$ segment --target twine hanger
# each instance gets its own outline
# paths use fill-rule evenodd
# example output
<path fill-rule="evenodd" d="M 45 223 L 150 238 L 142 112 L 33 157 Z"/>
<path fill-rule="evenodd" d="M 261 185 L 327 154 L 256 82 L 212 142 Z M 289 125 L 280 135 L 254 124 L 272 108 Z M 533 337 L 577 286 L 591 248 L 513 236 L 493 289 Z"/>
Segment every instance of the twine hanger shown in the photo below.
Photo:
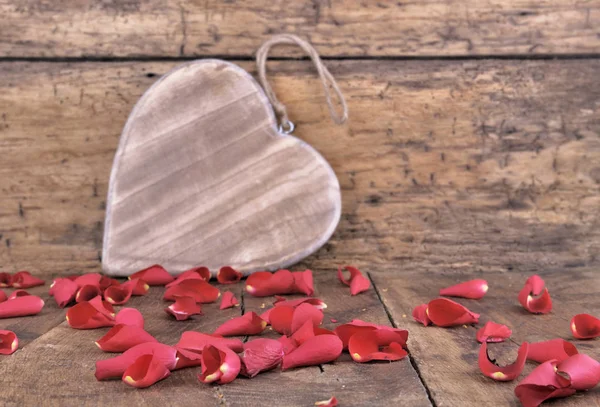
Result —
<path fill-rule="evenodd" d="M 273 90 L 266 77 L 266 62 L 270 49 L 276 45 L 290 44 L 299 46 L 309 55 L 318 72 L 321 81 L 332 120 L 337 124 L 342 124 L 348 119 L 348 107 L 341 91 L 335 80 L 329 71 L 323 64 L 315 48 L 308 42 L 292 34 L 281 34 L 274 36 L 262 44 L 256 54 L 256 58 L 259 80 L 268 98 L 280 121 L 280 131 L 284 133 L 291 133 L 294 129 L 294 124 L 289 120 L 286 108 L 277 98 Z M 342 108 L 341 116 L 337 111 L 332 101 L 330 87 L 333 89 Z"/>

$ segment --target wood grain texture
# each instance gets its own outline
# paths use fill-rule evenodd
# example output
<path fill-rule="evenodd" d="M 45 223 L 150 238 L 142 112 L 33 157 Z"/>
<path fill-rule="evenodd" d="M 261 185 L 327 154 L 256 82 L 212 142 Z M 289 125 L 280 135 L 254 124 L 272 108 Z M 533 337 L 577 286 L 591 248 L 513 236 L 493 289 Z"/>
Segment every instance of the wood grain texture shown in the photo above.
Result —
<path fill-rule="evenodd" d="M 229 265 L 246 274 L 258 270 L 277 270 L 296 263 L 317 250 L 330 238 L 339 221 L 341 210 L 340 186 L 332 169 L 319 153 L 301 140 L 278 132 L 276 119 L 266 96 L 256 81 L 237 65 L 218 60 L 200 60 L 178 66 L 157 81 L 136 104 L 124 128 L 111 173 L 107 205 L 102 261 L 103 270 L 110 275 L 128 276 L 153 264 L 161 264 L 174 275 L 202 264 L 216 272 L 222 265 Z"/>
<path fill-rule="evenodd" d="M 267 2 L 256 0 L 219 1 L 215 0 L 175 3 L 158 0 L 80 1 L 59 0 L 50 2 L 35 0 L 3 0 L 0 5 L 3 22 L 0 45 L 0 55 L 12 57 L 163 57 L 228 55 L 233 56 L 250 56 L 266 38 L 275 33 L 290 33 L 308 37 L 323 56 L 413 56 L 598 54 L 600 47 L 600 0 L 568 2 L 557 0 L 502 0 L 482 1 L 478 0 L 374 1 L 333 0 L 293 1 L 278 0 Z"/>
<path fill-rule="evenodd" d="M 332 269 L 339 263 L 356 263 L 371 272 L 392 265 L 399 271 L 418 270 L 425 274 L 442 269 L 497 271 L 561 267 L 568 270 L 597 265 L 600 257 L 600 85 L 597 80 L 600 63 L 595 60 L 553 61 L 429 61 L 327 62 L 348 98 L 351 120 L 346 128 L 331 124 L 318 81 L 309 62 L 278 62 L 270 65 L 275 87 L 297 125 L 296 135 L 316 148 L 332 165 L 342 185 L 343 210 L 341 224 L 329 243 L 304 263 L 311 268 Z M 166 73 L 175 63 L 90 63 L 73 65 L 66 63 L 2 63 L 0 67 L 0 145 L 3 153 L 0 171 L 0 270 L 13 272 L 25 268 L 39 275 L 98 270 L 109 172 L 122 127 L 133 105 L 158 74 Z"/>
<path fill-rule="evenodd" d="M 514 389 L 519 380 L 506 383 L 498 383 L 482 375 L 477 365 L 479 346 L 475 338 L 476 331 L 488 320 L 508 325 L 514 332 L 510 341 L 502 344 L 490 344 L 489 351 L 491 357 L 497 359 L 500 364 L 508 364 L 514 362 L 518 347 L 523 341 L 532 342 L 561 338 L 574 342 L 580 353 L 585 353 L 596 359 L 600 359 L 600 349 L 595 341 L 574 340 L 569 327 L 572 316 L 581 313 L 600 314 L 600 300 L 597 295 L 600 279 L 596 268 L 582 268 L 578 270 L 546 269 L 540 267 L 532 270 L 514 270 L 510 272 L 475 272 L 467 273 L 441 270 L 423 279 L 421 274 L 414 272 L 399 274 L 393 270 L 371 274 L 384 302 L 396 323 L 408 327 L 411 337 L 410 347 L 411 353 L 436 405 L 441 406 L 490 405 L 521 406 L 514 394 Z M 454 299 L 476 313 L 481 313 L 480 322 L 477 326 L 462 326 L 450 328 L 425 327 L 413 321 L 411 315 L 414 307 L 437 297 L 440 288 L 473 278 L 486 278 L 490 288 L 484 299 L 476 300 Z M 547 315 L 533 315 L 524 310 L 518 302 L 517 296 L 527 277 L 538 272 L 545 280 L 553 301 L 553 311 Z M 557 407 L 595 406 L 600 404 L 600 387 L 588 392 L 551 403 Z M 520 380 L 538 364 L 529 361 Z"/>

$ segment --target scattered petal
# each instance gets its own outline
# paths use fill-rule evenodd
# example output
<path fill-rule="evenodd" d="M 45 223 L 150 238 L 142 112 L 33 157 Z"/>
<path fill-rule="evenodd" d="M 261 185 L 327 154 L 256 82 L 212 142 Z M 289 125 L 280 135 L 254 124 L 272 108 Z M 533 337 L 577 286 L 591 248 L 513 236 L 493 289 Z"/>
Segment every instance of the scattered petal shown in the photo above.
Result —
<path fill-rule="evenodd" d="M 45 281 L 41 279 L 37 278 L 33 276 L 27 271 L 20 271 L 12 276 L 12 287 L 17 288 L 29 288 L 44 285 Z"/>
<path fill-rule="evenodd" d="M 5 330 L 0 330 L 0 355 L 9 355 L 15 352 L 18 348 L 18 343 L 19 345 L 18 339 L 15 333 L 11 331 Z"/>
<path fill-rule="evenodd" d="M 53 295 L 56 302 L 59 307 L 63 308 L 74 300 L 79 289 L 79 286 L 73 281 L 64 277 L 59 279 L 55 280 L 51 289 L 51 295 Z"/>
<path fill-rule="evenodd" d="M 139 357 L 129 366 L 127 368 L 123 374 L 122 380 L 127 384 L 133 387 L 140 388 L 146 388 L 167 377 L 170 375 L 170 371 L 161 360 L 160 358 L 153 354 L 147 354 Z"/>
<path fill-rule="evenodd" d="M 279 296 L 275 295 L 276 301 L 274 302 L 274 306 L 289 306 L 294 308 L 304 303 L 308 303 L 314 306 L 319 309 L 326 309 L 327 307 L 326 303 L 322 300 L 318 298 L 303 298 L 288 300 L 284 297 Z"/>
<path fill-rule="evenodd" d="M 413 319 L 418 322 L 424 325 L 424 326 L 428 326 L 432 324 L 432 322 L 429 318 L 427 314 L 427 312 L 428 304 L 422 304 L 416 307 L 415 307 L 412 313 Z"/>
<path fill-rule="evenodd" d="M 435 326 L 446 327 L 460 325 L 474 324 L 478 323 L 479 314 L 473 313 L 462 305 L 448 299 L 442 298 L 441 298 L 430 301 L 427 307 L 426 314 Z"/>
<path fill-rule="evenodd" d="M 279 270 L 274 273 L 263 271 L 256 272 L 250 275 L 246 280 L 246 291 L 256 297 L 263 297 L 273 295 L 289 293 L 293 287 L 294 283 L 294 278 L 292 274 L 289 270 Z"/>
<path fill-rule="evenodd" d="M 258 373 L 270 370 L 274 368 L 281 363 L 284 354 L 282 343 L 276 340 L 263 338 L 252 340 L 244 344 L 244 350 L 241 357 L 241 374 L 251 378 L 257 375 Z"/>
<path fill-rule="evenodd" d="M 217 273 L 217 279 L 219 283 L 224 284 L 233 284 L 239 282 L 243 276 L 242 273 L 229 266 L 225 266 L 220 268 L 220 269 Z"/>
<path fill-rule="evenodd" d="M 324 317 L 323 312 L 319 309 L 308 303 L 304 303 L 297 306 L 294 310 L 291 322 L 291 333 L 295 332 L 307 321 L 312 321 L 313 326 L 316 327 L 320 325 Z"/>
<path fill-rule="evenodd" d="M 42 309 L 44 305 L 44 301 L 38 296 L 29 295 L 27 296 L 18 297 L 0 303 L 0 318 L 7 318 L 34 315 L 38 314 Z"/>
<path fill-rule="evenodd" d="M 136 296 L 140 296 L 145 295 L 148 293 L 150 286 L 143 280 L 139 278 L 133 278 L 122 284 L 121 283 L 121 287 L 127 288 L 131 287 L 131 295 Z"/>
<path fill-rule="evenodd" d="M 124 284 L 117 286 L 111 286 L 107 288 L 104 292 L 104 298 L 110 303 L 116 305 L 121 305 L 126 303 L 131 298 L 134 287 L 131 285 L 127 286 Z"/>
<path fill-rule="evenodd" d="M 534 276 L 530 276 L 526 281 L 526 284 L 530 285 L 531 289 L 531 293 L 536 296 L 540 295 L 545 287 L 545 283 L 543 279 L 538 275 L 532 275 Z"/>
<path fill-rule="evenodd" d="M 584 391 L 595 387 L 600 381 L 600 363 L 594 359 L 584 354 L 576 354 L 557 364 L 557 369 L 558 373 L 564 373 L 570 378 L 570 387 L 576 390 Z"/>
<path fill-rule="evenodd" d="M 70 326 L 75 329 L 91 329 L 116 325 L 115 323 L 114 317 L 109 316 L 95 307 L 90 301 L 83 301 L 78 303 L 69 309 L 66 314 L 66 319 L 69 325 Z"/>
<path fill-rule="evenodd" d="M 314 293 L 313 272 L 308 269 L 304 271 L 295 272 L 291 272 L 294 280 L 293 286 L 291 292 L 304 294 L 311 297 Z"/>
<path fill-rule="evenodd" d="M 166 308 L 165 307 L 165 312 L 174 316 L 179 321 L 187 320 L 190 316 L 195 315 L 202 315 L 201 307 L 197 304 L 194 298 L 185 296 L 183 297 L 176 297 L 175 303 L 172 304 Z"/>
<path fill-rule="evenodd" d="M 336 398 L 334 397 L 329 398 L 331 399 L 326 400 L 318 401 L 314 403 L 315 406 L 328 407 L 334 407 L 338 406 L 338 402 Z"/>
<path fill-rule="evenodd" d="M 101 338 L 95 343 L 102 350 L 106 352 L 123 352 L 139 344 L 149 342 L 157 342 L 156 339 L 142 328 L 131 325 L 117 324 L 112 328 Z"/>
<path fill-rule="evenodd" d="M 112 358 L 96 361 L 96 369 L 95 376 L 97 380 L 103 380 L 113 378 L 118 378 L 122 377 L 126 369 L 141 356 L 146 355 L 153 355 L 161 361 L 168 370 L 172 370 L 176 364 L 176 354 L 177 352 L 175 348 L 158 342 L 147 342 L 135 346 L 129 349 L 122 354 Z"/>
<path fill-rule="evenodd" d="M 254 335 L 260 334 L 266 327 L 267 323 L 254 312 L 249 312 L 240 317 L 237 317 L 225 322 L 215 330 L 214 334 L 225 336 L 231 336 Z"/>
<path fill-rule="evenodd" d="M 106 289 L 107 288 L 111 286 L 120 285 L 120 283 L 118 280 L 102 275 L 98 283 L 98 286 L 101 292 L 105 291 Z"/>
<path fill-rule="evenodd" d="M 224 346 L 228 347 L 237 353 L 242 352 L 243 350 L 243 343 L 241 340 L 233 338 L 225 338 L 221 335 L 209 334 L 193 331 L 184 331 L 179 342 L 174 346 L 178 349 L 184 349 L 193 351 L 200 353 L 205 346 L 209 344 L 211 345 Z"/>
<path fill-rule="evenodd" d="M 485 342 L 494 343 L 498 342 L 502 342 L 507 339 L 512 335 L 512 332 L 506 325 L 498 324 L 492 321 L 488 321 L 484 326 L 477 331 L 476 336 L 477 341 L 481 343 Z"/>
<path fill-rule="evenodd" d="M 72 280 L 79 286 L 77 287 L 82 287 L 85 285 L 92 285 L 97 286 L 99 287 L 103 276 L 101 274 L 97 273 L 88 273 L 78 276 L 77 276 Z"/>
<path fill-rule="evenodd" d="M 144 280 L 148 285 L 153 286 L 163 286 L 175 280 L 162 266 L 158 265 L 154 265 L 147 268 L 137 272 L 133 274 L 128 278 L 132 279 L 137 278 Z"/>
<path fill-rule="evenodd" d="M 570 326 L 572 332 L 574 337 L 578 339 L 590 339 L 600 337 L 600 319 L 588 314 L 578 314 L 572 318 Z"/>
<path fill-rule="evenodd" d="M 176 364 L 173 370 L 176 370 L 188 367 L 192 367 L 201 366 L 202 361 L 201 360 L 201 351 L 199 352 L 194 351 L 181 348 L 176 348 L 177 351 Z"/>
<path fill-rule="evenodd" d="M 331 362 L 337 359 L 341 354 L 343 346 L 342 342 L 336 335 L 320 335 L 308 339 L 308 340 L 291 352 L 283 357 L 282 370 L 290 369 L 295 367 L 306 366 L 311 366 Z"/>
<path fill-rule="evenodd" d="M 344 349 L 348 349 L 349 340 L 354 334 L 367 331 L 374 331 L 382 343 L 386 343 L 397 342 L 405 347 L 408 339 L 408 331 L 402 329 L 389 327 L 388 326 L 372 324 L 361 320 L 355 319 L 349 323 L 341 325 L 335 328 L 335 332 L 342 341 Z"/>
<path fill-rule="evenodd" d="M 195 301 L 201 303 L 210 303 L 215 302 L 220 295 L 219 290 L 204 280 L 200 279 L 187 279 L 166 289 L 163 299 L 173 301 L 175 301 L 178 296 L 182 297 L 187 296 L 194 298 Z"/>
<path fill-rule="evenodd" d="M 89 302 L 92 306 L 96 308 L 99 312 L 108 317 L 113 318 L 115 317 L 115 312 L 113 306 L 109 302 L 102 300 L 102 296 L 98 296 L 89 301 Z"/>
<path fill-rule="evenodd" d="M 384 340 L 378 335 L 376 330 L 365 330 L 354 334 L 350 338 L 348 344 L 348 349 L 353 360 L 361 363 L 373 360 L 381 360 L 394 361 L 402 359 L 408 355 L 408 354 L 401 343 Z"/>
<path fill-rule="evenodd" d="M 220 306 L 220 310 L 231 308 L 235 306 L 239 305 L 239 303 L 237 299 L 233 293 L 229 291 L 226 291 L 223 295 L 222 300 Z"/>
<path fill-rule="evenodd" d="M 143 316 L 140 311 L 134 308 L 122 308 L 115 317 L 115 321 L 117 324 L 121 324 L 135 326 L 144 329 L 144 320 Z"/>
<path fill-rule="evenodd" d="M 99 286 L 95 285 L 91 285 L 87 284 L 89 285 L 84 285 L 79 288 L 75 297 L 75 302 L 89 301 L 97 296 L 102 295 L 102 293 Z M 76 283 L 72 282 L 72 284 L 78 285 Z M 65 280 L 68 281 L 70 280 Z"/>
<path fill-rule="evenodd" d="M 347 266 L 341 267 L 341 265 L 338 269 L 338 279 L 344 284 L 350 286 L 351 295 L 356 295 L 369 289 L 370 287 L 370 283 L 369 279 L 364 276 L 360 270 L 352 266 Z M 344 279 L 343 271 L 341 271 L 345 269 L 351 274 L 348 280 Z"/>
<path fill-rule="evenodd" d="M 515 387 L 515 394 L 520 401 L 523 407 L 537 407 L 544 401 L 552 398 L 565 397 L 575 394 L 576 390 L 569 387 L 571 381 L 564 378 L 556 373 L 556 361 L 547 361 L 537 367 L 524 379 Z"/>
<path fill-rule="evenodd" d="M 518 300 L 525 309 L 534 314 L 548 314 L 552 309 L 552 302 L 548 290 L 544 286 L 544 282 L 539 276 L 535 275 L 527 279 L 523 288 L 518 295 Z"/>
<path fill-rule="evenodd" d="M 196 279 L 203 280 L 209 282 L 211 275 L 210 270 L 206 267 L 203 266 L 199 267 L 193 268 L 182 273 L 178 275 L 176 279 L 166 285 L 166 288 L 176 285 L 185 280 L 190 279 Z"/>
<path fill-rule="evenodd" d="M 4 288 L 11 287 L 12 287 L 12 276 L 11 274 L 6 272 L 2 272 L 1 274 L 0 272 L 0 287 Z"/>
<path fill-rule="evenodd" d="M 283 335 L 277 340 L 282 344 L 284 355 L 286 355 L 290 353 L 294 350 L 299 346 L 296 340 L 290 337 Z"/>
<path fill-rule="evenodd" d="M 487 292 L 489 287 L 487 281 L 482 279 L 476 279 L 469 281 L 465 282 L 441 289 L 439 294 L 443 296 L 459 297 L 463 298 L 474 299 L 481 299 Z"/>
<path fill-rule="evenodd" d="M 288 306 L 279 306 L 270 310 L 269 317 L 270 323 L 272 327 L 275 331 L 284 335 L 291 335 L 292 333 L 291 326 L 295 308 Z"/>
<path fill-rule="evenodd" d="M 499 367 L 494 361 L 490 359 L 487 349 L 487 342 L 483 342 L 480 349 L 478 361 L 481 372 L 486 376 L 498 381 L 511 381 L 518 377 L 522 372 L 527 359 L 528 349 L 528 342 L 523 342 L 519 348 L 517 358 L 515 362 L 504 367 Z"/>
<path fill-rule="evenodd" d="M 239 356 L 229 348 L 225 346 L 215 345 L 206 345 L 202 351 L 202 372 L 198 377 L 201 382 L 206 383 L 212 383 L 225 384 L 234 380 L 239 374 L 241 367 L 241 362 Z"/>
<path fill-rule="evenodd" d="M 18 297 L 28 296 L 31 295 L 30 293 L 25 290 L 15 290 L 9 295 L 7 299 L 10 300 L 11 300 Z M 0 302 L 2 302 L 1 300 Z"/>
<path fill-rule="evenodd" d="M 530 343 L 529 346 L 527 359 L 540 363 L 543 363 L 550 360 L 554 360 L 560 362 L 578 353 L 578 351 L 574 344 L 562 339 L 554 339 L 552 340 Z"/>

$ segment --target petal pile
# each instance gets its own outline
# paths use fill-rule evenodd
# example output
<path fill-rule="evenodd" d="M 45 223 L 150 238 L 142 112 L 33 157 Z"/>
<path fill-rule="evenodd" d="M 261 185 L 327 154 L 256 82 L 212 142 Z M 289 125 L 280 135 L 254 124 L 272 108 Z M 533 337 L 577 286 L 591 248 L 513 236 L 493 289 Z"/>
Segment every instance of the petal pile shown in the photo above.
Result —
<path fill-rule="evenodd" d="M 264 338 L 258 338 L 245 343 L 243 352 L 241 356 L 241 374 L 251 378 L 262 372 L 270 370 L 278 366 L 282 361 L 284 354 L 282 343 L 276 340 Z"/>
<path fill-rule="evenodd" d="M 592 339 L 600 336 L 600 319 L 588 314 L 578 314 L 573 317 L 571 321 L 570 326 L 573 336 L 578 339 Z"/>
<path fill-rule="evenodd" d="M 241 340 L 233 338 L 224 338 L 223 336 L 214 334 L 209 334 L 193 331 L 184 331 L 179 341 L 175 346 L 175 348 L 193 351 L 200 354 L 206 345 L 215 345 L 228 347 L 237 353 L 243 351 L 243 343 Z"/>
<path fill-rule="evenodd" d="M 487 281 L 482 279 L 476 279 L 469 281 L 465 282 L 441 289 L 439 293 L 441 296 L 445 296 L 458 297 L 470 299 L 481 299 L 487 292 L 489 287 Z"/>
<path fill-rule="evenodd" d="M 173 281 L 174 279 L 162 266 L 158 265 L 154 265 L 139 271 L 131 275 L 129 279 L 137 278 L 141 279 L 151 286 L 163 286 Z"/>
<path fill-rule="evenodd" d="M 297 367 L 317 365 L 334 361 L 341 355 L 343 347 L 342 341 L 335 335 L 321 335 L 310 338 L 288 354 L 284 355 L 282 365 L 282 370 L 286 370 Z"/>
<path fill-rule="evenodd" d="M 308 269 L 304 271 L 292 272 L 292 274 L 294 281 L 291 291 L 291 293 L 298 293 L 310 296 L 314 295 L 314 289 L 313 274 L 311 270 Z"/>
<path fill-rule="evenodd" d="M 119 355 L 110 359 L 100 360 L 96 362 L 96 369 L 95 376 L 98 381 L 114 378 L 121 378 L 124 374 L 127 368 L 132 364 L 140 357 L 144 355 L 153 355 L 161 361 L 168 370 L 172 370 L 176 364 L 176 354 L 177 352 L 175 348 L 158 342 L 147 342 L 135 346 L 131 348 Z"/>
<path fill-rule="evenodd" d="M 190 316 L 195 315 L 202 315 L 201 307 L 197 304 L 194 298 L 186 296 L 181 297 L 176 297 L 175 303 L 172 304 L 166 308 L 165 307 L 165 312 L 174 316 L 178 321 L 187 320 Z"/>
<path fill-rule="evenodd" d="M 167 288 L 178 284 L 184 280 L 191 279 L 199 279 L 208 282 L 210 281 L 211 275 L 210 271 L 207 267 L 202 266 L 196 267 L 188 270 L 178 275 L 176 279 L 165 285 Z"/>
<path fill-rule="evenodd" d="M 486 376 L 498 381 L 511 381 L 518 377 L 523 371 L 527 358 L 529 344 L 527 342 L 523 342 L 519 348 L 517 358 L 515 362 L 504 367 L 499 367 L 489 356 L 487 346 L 487 342 L 483 342 L 480 348 L 478 360 L 480 371 Z"/>
<path fill-rule="evenodd" d="M 202 279 L 185 279 L 175 285 L 173 285 L 166 289 L 163 299 L 173 301 L 175 301 L 177 297 L 182 297 L 186 296 L 194 298 L 195 301 L 199 303 L 210 303 L 215 302 L 220 295 L 220 293 L 218 289 Z"/>
<path fill-rule="evenodd" d="M 43 285 L 46 283 L 42 280 L 33 276 L 27 271 L 21 271 L 16 273 L 12 277 L 11 284 L 12 282 L 12 287 L 17 288 L 24 288 L 22 289 Z"/>
<path fill-rule="evenodd" d="M 522 306 L 528 311 L 535 314 L 548 314 L 552 309 L 552 301 L 548 291 L 542 278 L 536 274 L 528 278 L 523 288 L 518 295 L 518 299 Z"/>
<path fill-rule="evenodd" d="M 341 265 L 338 269 L 338 277 L 339 281 L 346 285 L 350 287 L 351 295 L 356 295 L 369 289 L 370 287 L 370 282 L 368 278 L 366 278 L 358 268 L 351 266 L 347 266 L 341 267 Z M 344 279 L 343 270 L 350 272 L 350 276 L 347 280 Z"/>
<path fill-rule="evenodd" d="M 202 363 L 202 372 L 198 377 L 201 382 L 206 383 L 212 383 L 225 384 L 234 380 L 239 374 L 241 367 L 241 362 L 239 356 L 228 347 L 220 345 L 209 345 L 204 346 L 201 357 Z"/>
<path fill-rule="evenodd" d="M 12 298 L 2 302 L 0 302 L 0 318 L 7 318 L 34 315 L 38 314 L 42 309 L 44 305 L 44 301 L 40 297 L 31 295 Z"/>
<path fill-rule="evenodd" d="M 364 332 L 375 332 L 379 343 L 388 343 L 397 342 L 403 347 L 407 347 L 408 335 L 408 331 L 403 329 L 388 327 L 388 326 L 372 324 L 361 320 L 355 319 L 349 323 L 338 326 L 335 330 L 335 332 L 342 341 L 344 349 L 348 349 L 350 340 L 353 335 Z"/>
<path fill-rule="evenodd" d="M 239 282 L 243 276 L 242 273 L 229 266 L 221 267 L 217 273 L 217 281 L 222 284 L 233 284 Z"/>
<path fill-rule="evenodd" d="M 250 275 L 246 280 L 246 284 L 245 288 L 247 292 L 256 297 L 262 297 L 281 294 L 288 294 L 293 289 L 294 283 L 294 275 L 288 270 L 279 270 L 274 273 L 263 271 L 256 272 Z"/>
<path fill-rule="evenodd" d="M 102 294 L 100 287 L 96 285 L 86 284 L 79 288 L 76 294 L 75 299 L 76 302 L 88 301 Z M 72 281 L 71 284 L 76 284 Z M 65 281 L 70 281 L 69 279 Z"/>
<path fill-rule="evenodd" d="M 390 341 L 388 337 L 381 337 L 376 330 L 368 330 L 353 334 L 348 341 L 348 350 L 351 356 L 354 361 L 362 363 L 374 360 L 381 360 L 394 361 L 399 360 L 409 355 L 400 342 Z"/>
<path fill-rule="evenodd" d="M 537 367 L 524 379 L 515 387 L 515 394 L 524 407 L 537 407 L 544 401 L 553 398 L 566 397 L 576 393 L 575 389 L 570 388 L 570 380 L 564 378 L 556 372 L 557 366 L 557 362 L 552 360 L 545 362 Z"/>
<path fill-rule="evenodd" d="M 213 334 L 225 336 L 232 336 L 255 335 L 260 334 L 266 327 L 268 323 L 253 312 L 249 312 L 240 317 L 233 318 L 219 326 Z"/>
<path fill-rule="evenodd" d="M 452 326 L 474 324 L 478 323 L 479 314 L 474 313 L 463 306 L 451 300 L 443 298 L 439 298 L 429 302 L 426 309 L 425 313 L 431 322 L 435 325 L 441 327 L 448 327 Z"/>
<path fill-rule="evenodd" d="M 126 369 L 123 374 L 122 379 L 125 383 L 133 387 L 140 388 L 146 388 L 167 377 L 170 375 L 170 371 L 159 357 L 152 353 L 140 356 L 130 365 Z"/>
<path fill-rule="evenodd" d="M 584 354 L 576 354 L 557 364 L 557 373 L 566 375 L 570 381 L 570 387 L 576 390 L 583 391 L 588 390 L 596 386 L 600 381 L 600 363 L 594 359 Z"/>
<path fill-rule="evenodd" d="M 134 325 L 117 324 L 112 328 L 101 338 L 95 342 L 100 349 L 106 352 L 123 352 L 139 344 L 149 342 L 157 342 L 156 339 L 142 328 Z"/>
<path fill-rule="evenodd" d="M 75 329 L 92 329 L 101 327 L 114 326 L 115 324 L 114 312 L 109 303 L 102 301 L 100 295 L 91 300 L 78 303 L 68 310 L 66 314 L 66 319 L 69 325 L 70 326 Z"/>
<path fill-rule="evenodd" d="M 529 346 L 527 359 L 540 363 L 552 360 L 556 360 L 558 363 L 578 353 L 578 351 L 574 344 L 562 339 L 557 338 L 552 340 L 530 343 Z"/>
<path fill-rule="evenodd" d="M 477 331 L 476 336 L 477 341 L 481 343 L 486 342 L 493 343 L 498 342 L 502 342 L 507 339 L 512 335 L 512 332 L 506 325 L 498 324 L 492 321 L 488 321 L 484 326 Z"/>
<path fill-rule="evenodd" d="M 0 330 L 0 355 L 9 355 L 15 352 L 18 348 L 18 343 L 19 345 L 18 339 L 15 333 L 11 331 L 7 330 Z"/>
<path fill-rule="evenodd" d="M 237 299 L 234 294 L 230 291 L 226 291 L 223 295 L 219 309 L 222 310 L 234 307 L 235 306 L 239 305 L 239 303 Z"/>
<path fill-rule="evenodd" d="M 289 336 L 298 330 L 306 321 L 310 320 L 314 326 L 319 326 L 322 322 L 324 316 L 322 310 L 317 308 L 309 303 L 304 302 L 296 307 L 287 306 L 283 305 L 274 307 L 269 314 L 269 320 L 272 327 L 276 332 Z"/>
<path fill-rule="evenodd" d="M 117 286 L 109 286 L 104 292 L 104 297 L 106 300 L 108 302 L 115 305 L 121 305 L 126 303 L 131 297 L 135 286 L 131 285 L 122 284 Z"/>

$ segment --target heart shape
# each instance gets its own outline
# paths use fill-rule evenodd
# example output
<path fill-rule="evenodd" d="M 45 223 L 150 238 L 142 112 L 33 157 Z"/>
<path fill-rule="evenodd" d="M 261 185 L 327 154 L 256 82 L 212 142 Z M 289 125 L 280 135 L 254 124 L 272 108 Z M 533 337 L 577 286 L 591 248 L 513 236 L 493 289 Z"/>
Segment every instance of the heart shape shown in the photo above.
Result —
<path fill-rule="evenodd" d="M 131 113 L 122 134 L 111 173 L 107 204 L 102 261 L 104 271 L 109 275 L 126 276 L 153 264 L 161 264 L 174 275 L 202 264 L 213 270 L 225 265 L 231 265 L 246 274 L 258 270 L 274 270 L 286 267 L 313 253 L 329 239 L 338 224 L 341 211 L 340 187 L 334 172 L 322 156 L 302 140 L 278 132 L 276 119 L 262 88 L 246 71 L 228 62 L 213 59 L 194 61 L 178 66 L 158 80 L 140 99 Z"/>

